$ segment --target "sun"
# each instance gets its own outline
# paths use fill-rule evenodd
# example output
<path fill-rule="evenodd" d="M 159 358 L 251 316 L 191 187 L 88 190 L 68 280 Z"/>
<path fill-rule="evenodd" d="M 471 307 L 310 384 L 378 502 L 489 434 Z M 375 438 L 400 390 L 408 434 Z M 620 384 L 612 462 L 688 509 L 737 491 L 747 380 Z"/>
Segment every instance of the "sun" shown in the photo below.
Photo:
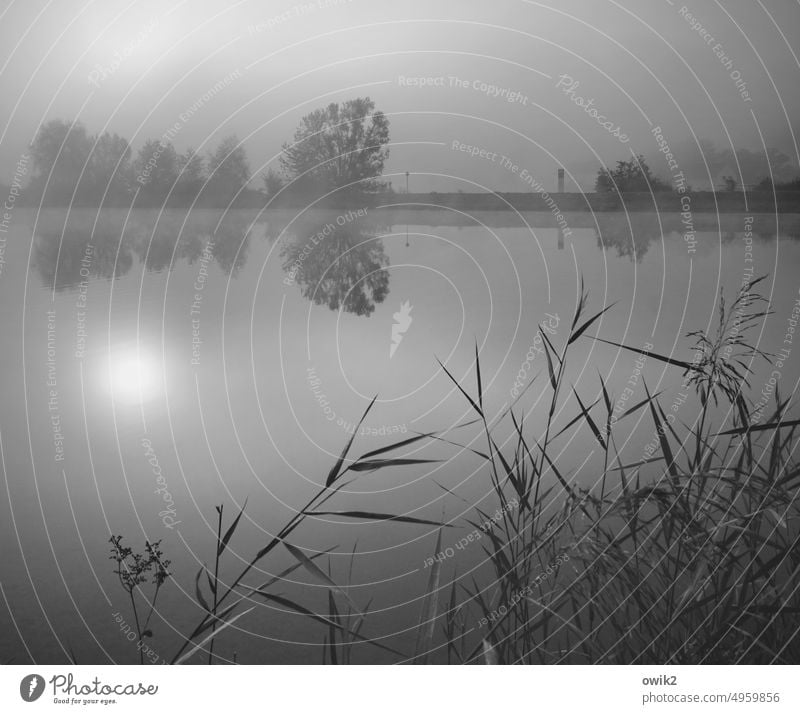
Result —
<path fill-rule="evenodd" d="M 107 387 L 114 403 L 133 405 L 143 404 L 157 397 L 162 391 L 161 387 L 162 379 L 159 363 L 150 352 L 136 345 L 129 348 L 117 348 L 110 355 L 108 364 Z"/>

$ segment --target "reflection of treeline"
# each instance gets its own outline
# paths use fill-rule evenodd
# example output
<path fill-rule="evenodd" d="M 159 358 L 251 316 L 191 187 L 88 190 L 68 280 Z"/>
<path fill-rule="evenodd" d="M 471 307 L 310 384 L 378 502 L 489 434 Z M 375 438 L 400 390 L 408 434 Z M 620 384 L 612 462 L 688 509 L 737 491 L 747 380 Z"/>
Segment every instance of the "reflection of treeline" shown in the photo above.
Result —
<path fill-rule="evenodd" d="M 607 250 L 615 250 L 617 257 L 627 257 L 634 261 L 640 261 L 648 251 L 651 243 L 661 241 L 663 236 L 669 239 L 672 235 L 684 233 L 685 228 L 675 216 L 667 216 L 641 212 L 621 213 L 609 213 L 595 214 L 596 225 L 595 230 L 597 245 Z M 707 226 L 707 231 L 722 236 L 722 243 L 729 243 L 741 238 L 744 233 L 744 221 L 735 231 L 727 227 L 723 228 L 721 223 L 716 226 Z M 752 230 L 752 235 L 755 240 L 765 242 L 776 239 L 777 233 L 769 224 L 762 224 L 763 228 Z M 780 236 L 793 239 L 800 238 L 798 227 L 782 226 Z"/>
<path fill-rule="evenodd" d="M 135 219 L 126 225 L 124 232 L 112 226 L 103 226 L 94 230 L 89 227 L 77 225 L 75 221 L 59 229 L 48 229 L 38 232 L 34 239 L 33 264 L 44 284 L 60 290 L 73 288 L 90 279 L 110 279 L 122 277 L 131 271 L 135 256 L 147 271 L 171 270 L 179 260 L 186 260 L 190 265 L 199 260 L 206 248 L 223 271 L 227 274 L 235 273 L 245 264 L 249 247 L 249 221 L 237 214 L 214 215 L 200 225 L 196 223 L 184 225 L 184 214 L 159 214 L 154 224 L 147 220 Z"/>
<path fill-rule="evenodd" d="M 399 205 L 419 210 L 433 210 L 441 208 L 449 208 L 470 212 L 481 211 L 524 212 L 531 211 L 548 213 L 552 210 L 545 199 L 535 192 L 471 193 L 430 193 L 397 194 L 393 197 L 382 197 L 381 206 L 393 200 Z M 575 193 L 550 193 L 562 213 L 569 212 L 595 213 L 599 212 L 620 211 L 681 213 L 681 195 L 673 191 L 649 192 L 632 191 L 618 194 L 613 192 Z M 698 191 L 689 193 L 692 213 L 800 213 L 800 191 L 778 191 L 724 192 Z M 339 202 L 331 201 L 331 205 L 348 205 L 346 200 Z M 462 222 L 469 223 L 471 219 L 467 218 Z"/>

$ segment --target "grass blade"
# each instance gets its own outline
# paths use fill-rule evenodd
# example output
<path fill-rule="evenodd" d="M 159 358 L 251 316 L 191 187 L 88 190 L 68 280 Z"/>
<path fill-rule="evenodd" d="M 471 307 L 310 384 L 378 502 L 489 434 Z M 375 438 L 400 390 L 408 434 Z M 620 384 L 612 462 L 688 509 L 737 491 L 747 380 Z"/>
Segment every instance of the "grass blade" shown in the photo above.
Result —
<path fill-rule="evenodd" d="M 329 618 L 331 622 L 329 629 L 328 642 L 331 660 L 331 664 L 336 665 L 338 664 L 336 637 L 336 628 L 334 624 L 340 622 L 332 590 L 328 590 Z"/>
<path fill-rule="evenodd" d="M 360 609 L 352 600 L 346 591 L 338 585 L 304 553 L 299 549 L 284 541 L 284 545 L 293 557 L 301 563 L 307 572 L 319 582 L 337 591 L 348 601 L 355 611 L 360 613 Z"/>
<path fill-rule="evenodd" d="M 485 638 L 482 642 L 484 661 L 486 665 L 499 665 L 499 659 L 496 651 L 492 644 Z"/>
<path fill-rule="evenodd" d="M 285 580 L 285 578 L 303 565 L 299 562 L 287 568 L 280 573 L 274 576 L 257 588 L 251 588 L 250 595 L 257 591 L 264 591 L 276 582 Z M 323 551 L 314 554 L 310 556 L 310 560 L 314 560 L 317 558 L 329 553 L 337 548 L 339 546 L 331 546 L 331 547 Z"/>
<path fill-rule="evenodd" d="M 721 432 L 717 434 L 721 436 L 728 435 L 740 435 L 752 432 L 770 430 L 775 430 L 786 427 L 795 427 L 800 425 L 800 419 L 790 420 L 751 425 L 744 427 L 739 427 Z"/>
<path fill-rule="evenodd" d="M 359 429 L 364 420 L 377 399 L 377 394 L 371 401 L 362 415 L 357 425 L 344 448 L 340 456 L 329 473 L 326 482 L 326 487 L 330 487 L 336 480 L 339 476 L 343 463 Z"/>
<path fill-rule="evenodd" d="M 462 387 L 440 360 L 437 357 L 437 361 L 450 379 L 468 401 L 473 408 L 483 420 L 484 415 L 482 410 L 475 402 L 472 398 Z"/>
<path fill-rule="evenodd" d="M 567 345 L 571 344 L 575 341 L 599 318 L 616 303 L 612 303 L 599 312 L 581 325 L 582 326 L 572 333 L 568 340 Z"/>
<path fill-rule="evenodd" d="M 247 499 L 245 501 L 238 515 L 223 537 L 218 547 L 217 556 L 221 555 L 225 549 L 237 527 L 246 507 Z"/>
<path fill-rule="evenodd" d="M 670 365 L 676 366 L 688 371 L 703 371 L 698 367 L 690 363 L 661 355 L 657 353 L 627 346 L 622 344 L 600 338 L 596 336 L 589 336 L 593 339 L 628 351 L 646 356 Z"/>
<path fill-rule="evenodd" d="M 173 663 L 179 665 L 185 662 L 198 651 L 201 650 L 206 643 L 219 635 L 221 631 L 230 626 L 239 619 L 253 610 L 255 608 L 249 608 L 236 615 L 229 620 L 218 625 L 215 631 L 212 632 L 191 648 Z"/>
<path fill-rule="evenodd" d="M 414 443 L 424 438 L 428 438 L 434 436 L 437 432 L 432 432 L 428 433 L 422 433 L 393 444 L 379 448 L 361 455 L 357 461 L 361 461 Z"/>
<path fill-rule="evenodd" d="M 329 618 L 319 614 L 315 613 L 307 608 L 284 597 L 269 593 L 259 592 L 254 594 L 256 594 L 266 600 L 274 602 L 290 610 L 292 610 L 308 617 L 329 627 L 333 627 L 343 632 L 344 628 Z M 378 648 L 403 658 L 407 658 L 406 654 L 368 638 L 355 632 L 351 631 L 350 634 L 353 638 L 363 642 L 368 643 Z"/>
<path fill-rule="evenodd" d="M 441 569 L 441 560 L 434 559 L 434 563 L 431 567 L 425 596 L 422 606 L 417 631 L 417 637 L 415 647 L 415 655 L 414 664 L 426 664 L 431 647 L 433 638 L 438 600 L 439 581 Z M 434 552 L 434 556 L 441 551 L 442 530 L 440 529 L 437 536 L 437 540 Z"/>
<path fill-rule="evenodd" d="M 648 399 L 652 418 L 656 426 L 656 430 L 659 440 L 662 452 L 665 458 L 668 471 L 673 478 L 677 477 L 677 472 L 673 454 L 660 419 L 654 405 L 645 381 L 643 382 Z"/>
<path fill-rule="evenodd" d="M 376 459 L 365 461 L 357 461 L 350 465 L 345 471 L 362 472 L 369 472 L 388 467 L 397 466 L 415 465 L 431 463 L 440 463 L 440 460 L 407 458 L 397 458 L 395 459 Z"/>
<path fill-rule="evenodd" d="M 479 354 L 478 351 L 478 345 L 476 339 L 475 346 L 475 354 L 476 370 L 477 380 L 478 398 L 481 411 L 483 411 L 483 391 L 481 375 Z"/>
<path fill-rule="evenodd" d="M 584 405 L 573 386 L 573 392 L 579 404 L 582 414 L 587 422 L 596 439 L 604 450 L 608 450 L 606 444 L 597 426 Z"/>
<path fill-rule="evenodd" d="M 546 357 L 550 382 L 554 393 L 557 393 L 557 383 L 552 360 L 550 355 L 549 340 L 548 340 L 543 343 L 545 350 Z M 544 332 L 540 329 L 540 334 L 545 338 Z M 552 410 L 551 415 L 552 417 Z"/>
<path fill-rule="evenodd" d="M 196 576 L 195 581 L 195 587 L 196 597 L 198 602 L 207 612 L 211 612 L 211 608 L 202 593 L 200 585 L 200 581 L 201 577 L 206 570 L 205 565 L 203 565 L 199 570 Z"/>
<path fill-rule="evenodd" d="M 306 515 L 313 516 L 339 516 L 358 519 L 378 521 L 392 521 L 406 523 L 426 525 L 432 525 L 442 527 L 453 527 L 452 525 L 430 520 L 406 516 L 401 516 L 390 514 L 361 511 L 309 511 Z"/>

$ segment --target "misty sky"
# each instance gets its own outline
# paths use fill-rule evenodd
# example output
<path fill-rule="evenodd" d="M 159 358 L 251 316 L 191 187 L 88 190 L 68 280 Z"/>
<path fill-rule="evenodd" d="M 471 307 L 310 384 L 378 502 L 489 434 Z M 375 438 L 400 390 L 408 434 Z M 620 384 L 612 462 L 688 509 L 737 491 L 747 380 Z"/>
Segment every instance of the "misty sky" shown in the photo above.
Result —
<path fill-rule="evenodd" d="M 693 29 L 676 0 L 625 1 L 565 0 L 538 3 L 521 0 L 330 0 L 263 2 L 96 0 L 92 2 L 21 0 L 4 4 L 0 20 L 0 64 L 3 102 L 0 111 L 0 181 L 9 182 L 19 158 L 42 122 L 53 118 L 80 119 L 92 133 L 108 130 L 126 137 L 137 152 L 146 138 L 157 138 L 177 123 L 176 148 L 212 148 L 227 134 L 236 133 L 244 142 L 254 175 L 277 163 L 278 153 L 303 114 L 328 102 L 368 94 L 390 118 L 392 145 L 387 174 L 411 172 L 411 190 L 531 190 L 499 162 L 452 149 L 455 140 L 506 156 L 552 189 L 558 163 L 588 189 L 599 162 L 629 158 L 632 152 L 655 156 L 658 148 L 650 130 L 657 125 L 685 162 L 696 139 L 712 140 L 722 149 L 777 147 L 800 165 L 791 126 L 796 128 L 800 98 L 796 82 L 800 44 L 800 5 L 789 0 L 738 0 L 684 5 L 704 29 Z M 589 100 L 631 139 L 623 144 L 556 86 L 563 73 L 580 82 L 573 95 Z M 233 75 L 233 79 L 184 121 L 179 117 L 217 82 Z M 443 78 L 436 87 L 400 86 L 407 77 Z M 488 95 L 499 90 L 518 93 L 518 102 Z M 666 164 L 652 163 L 655 173 L 668 177 Z M 394 176 L 395 188 L 404 187 L 405 177 Z M 454 76 L 467 86 L 450 86 Z"/>

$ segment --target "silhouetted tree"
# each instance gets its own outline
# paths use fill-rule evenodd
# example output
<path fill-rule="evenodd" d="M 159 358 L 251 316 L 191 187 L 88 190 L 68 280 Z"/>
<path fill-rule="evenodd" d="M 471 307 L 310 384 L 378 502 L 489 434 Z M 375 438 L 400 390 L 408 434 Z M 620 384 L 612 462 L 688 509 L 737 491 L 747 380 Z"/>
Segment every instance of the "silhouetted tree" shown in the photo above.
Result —
<path fill-rule="evenodd" d="M 353 184 L 353 192 L 375 192 L 385 188 L 385 184 L 377 180 L 382 174 L 384 163 L 389 153 L 389 121 L 382 112 L 374 110 L 374 102 L 367 97 L 349 100 L 341 104 L 331 103 L 326 108 L 318 109 L 303 117 L 291 144 L 284 144 L 281 162 L 287 177 L 296 181 L 297 188 L 329 191 Z"/>
<path fill-rule="evenodd" d="M 618 161 L 614 169 L 604 167 L 599 170 L 595 185 L 595 192 L 649 192 L 670 191 L 671 187 L 665 182 L 652 175 L 651 171 L 645 160 L 644 156 L 640 155 L 628 161 Z"/>

